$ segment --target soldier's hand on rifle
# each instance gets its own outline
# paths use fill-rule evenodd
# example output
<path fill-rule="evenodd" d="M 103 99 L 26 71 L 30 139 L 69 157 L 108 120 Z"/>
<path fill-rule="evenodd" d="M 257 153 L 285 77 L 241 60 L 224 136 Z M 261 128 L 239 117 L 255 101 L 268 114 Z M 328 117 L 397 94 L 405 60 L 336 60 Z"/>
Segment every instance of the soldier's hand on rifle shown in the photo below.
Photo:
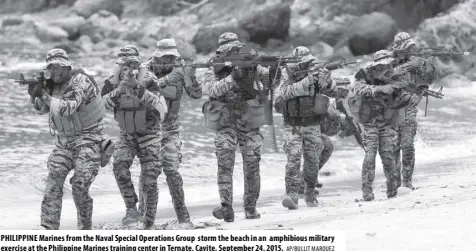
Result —
<path fill-rule="evenodd" d="M 34 98 L 37 97 L 41 97 L 46 91 L 43 86 L 39 84 L 35 84 L 35 85 L 32 84 L 28 86 L 28 92 L 30 96 Z"/>
<path fill-rule="evenodd" d="M 196 70 L 196 68 L 194 67 L 184 67 L 184 71 L 185 75 L 192 77 L 195 76 Z"/>
<path fill-rule="evenodd" d="M 386 84 L 386 85 L 377 86 L 375 92 L 375 93 L 392 94 L 394 92 L 394 88 L 390 84 Z"/>
<path fill-rule="evenodd" d="M 318 69 L 318 73 L 319 83 L 321 87 L 325 87 L 329 86 L 332 82 L 331 74 L 329 70 L 323 67 Z"/>
<path fill-rule="evenodd" d="M 243 77 L 243 70 L 239 67 L 235 66 L 237 67 L 233 67 L 233 69 L 231 73 L 231 74 L 233 78 L 233 79 L 237 80 L 241 80 Z"/>

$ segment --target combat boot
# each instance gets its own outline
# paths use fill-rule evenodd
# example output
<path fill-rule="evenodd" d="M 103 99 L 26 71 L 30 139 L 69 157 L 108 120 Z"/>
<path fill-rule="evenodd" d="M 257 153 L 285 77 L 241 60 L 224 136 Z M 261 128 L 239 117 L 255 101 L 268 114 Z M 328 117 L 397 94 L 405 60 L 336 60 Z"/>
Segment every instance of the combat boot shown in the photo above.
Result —
<path fill-rule="evenodd" d="M 298 209 L 298 196 L 293 196 L 287 195 L 283 197 L 282 203 L 283 207 L 285 207 L 289 209 L 289 210 L 293 210 Z"/>
<path fill-rule="evenodd" d="M 246 219 L 259 219 L 261 216 L 256 210 L 255 208 L 249 208 L 245 209 L 245 215 Z"/>
<path fill-rule="evenodd" d="M 137 207 L 132 207 L 134 208 L 128 208 L 126 211 L 126 216 L 122 219 L 122 223 L 123 225 L 127 225 L 135 223 L 139 221 L 140 221 L 141 217 L 139 213 L 136 208 Z"/>
<path fill-rule="evenodd" d="M 308 207 L 317 207 L 318 205 L 318 201 L 316 197 L 315 191 L 313 188 L 311 191 L 307 191 L 305 194 L 305 201 Z"/>
<path fill-rule="evenodd" d="M 375 199 L 374 194 L 372 193 L 365 193 L 367 194 L 363 194 L 363 196 L 362 196 L 364 201 L 371 201 Z"/>
<path fill-rule="evenodd" d="M 402 187 L 404 187 L 408 188 L 412 190 L 415 190 L 415 188 L 410 181 L 404 181 Z"/>
<path fill-rule="evenodd" d="M 234 211 L 232 207 L 230 206 L 220 206 L 222 207 L 218 207 L 214 208 L 213 212 L 213 216 L 218 219 L 222 219 L 226 222 L 234 222 Z"/>

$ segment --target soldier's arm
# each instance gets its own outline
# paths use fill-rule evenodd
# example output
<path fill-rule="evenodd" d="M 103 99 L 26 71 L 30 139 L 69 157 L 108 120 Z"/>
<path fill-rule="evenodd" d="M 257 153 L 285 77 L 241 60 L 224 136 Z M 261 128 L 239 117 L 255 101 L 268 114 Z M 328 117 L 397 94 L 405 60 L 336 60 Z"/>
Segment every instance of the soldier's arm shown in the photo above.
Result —
<path fill-rule="evenodd" d="M 88 77 L 82 74 L 78 74 L 73 78 L 69 81 L 72 81 L 72 89 L 64 94 L 63 99 L 52 97 L 47 94 L 46 104 L 50 107 L 50 113 L 55 116 L 69 116 L 75 113 L 77 109 L 82 103 L 85 99 L 88 92 L 89 94 L 96 86 L 90 81 Z"/>
<path fill-rule="evenodd" d="M 114 88 L 114 87 L 112 83 L 110 77 L 110 79 L 106 79 L 103 87 L 101 91 L 101 95 L 103 100 L 103 102 L 106 108 L 107 109 L 112 111 L 114 108 L 119 106 L 119 98 L 120 94 L 117 88 Z"/>
<path fill-rule="evenodd" d="M 424 60 L 418 57 L 412 57 L 409 61 L 394 67 L 393 71 L 393 75 L 400 75 L 409 72 L 414 69 L 418 68 L 422 66 L 424 62 Z"/>
<path fill-rule="evenodd" d="M 49 112 L 49 108 L 47 104 L 40 99 L 41 98 L 35 97 L 33 100 L 30 96 L 30 100 L 32 101 L 33 106 L 36 111 L 37 114 L 40 115 L 44 115 L 48 113 Z"/>
<path fill-rule="evenodd" d="M 184 88 L 188 96 L 193 99 L 200 99 L 202 96 L 202 85 L 199 81 L 198 83 L 196 76 L 188 76 L 184 74 L 184 78 L 183 85 L 184 83 Z M 187 78 L 193 83 L 189 86 L 187 86 L 185 80 L 185 78 Z"/>
<path fill-rule="evenodd" d="M 210 67 L 207 71 L 205 75 L 205 81 L 203 87 L 203 92 L 208 94 L 209 96 L 214 97 L 219 97 L 226 94 L 229 91 L 237 84 L 231 75 L 231 74 L 228 76 L 220 80 L 218 80 L 216 76 L 212 67 Z"/>
<path fill-rule="evenodd" d="M 287 69 L 283 67 L 281 70 L 281 78 L 278 86 L 275 91 L 275 95 L 276 99 L 281 98 L 279 99 L 287 100 L 302 96 L 310 96 L 314 91 L 314 86 L 307 76 L 300 81 L 296 82 L 297 83 L 292 83 Z"/>
<path fill-rule="evenodd" d="M 374 95 L 377 89 L 377 86 L 368 84 L 363 80 L 356 80 L 353 86 L 351 87 L 353 91 L 357 94 L 365 97 L 369 97 Z"/>
<path fill-rule="evenodd" d="M 141 85 L 139 88 L 134 91 L 135 95 L 145 104 L 149 105 L 158 111 L 162 113 L 167 113 L 167 107 L 162 96 L 160 94 L 161 87 L 160 86 L 159 81 L 155 75 L 148 71 L 146 75 L 145 86 Z"/>
<path fill-rule="evenodd" d="M 329 73 L 328 77 L 319 81 L 319 90 L 321 94 L 324 94 L 330 97 L 337 97 L 337 86 L 335 82 L 332 78 L 330 72 Z"/>

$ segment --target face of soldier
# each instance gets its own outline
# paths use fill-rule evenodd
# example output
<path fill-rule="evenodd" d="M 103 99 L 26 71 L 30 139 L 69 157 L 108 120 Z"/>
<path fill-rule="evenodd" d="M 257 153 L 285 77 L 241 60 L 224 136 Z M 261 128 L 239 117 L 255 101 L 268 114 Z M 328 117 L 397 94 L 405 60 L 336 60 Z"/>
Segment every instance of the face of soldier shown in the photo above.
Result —
<path fill-rule="evenodd" d="M 226 56 L 235 55 L 233 54 L 238 54 L 240 51 L 240 47 L 233 47 L 225 53 Z"/>
<path fill-rule="evenodd" d="M 172 55 L 165 55 L 161 57 L 154 57 L 153 60 L 152 64 L 153 66 L 154 72 L 170 72 L 173 68 L 173 66 L 170 66 L 170 65 L 174 63 L 176 59 L 176 57 Z M 165 65 L 169 65 L 169 66 L 165 66 Z"/>
<path fill-rule="evenodd" d="M 383 80 L 385 80 L 391 77 L 392 65 L 390 64 L 386 65 L 382 64 L 379 64 L 373 67 L 374 71 L 374 75 L 376 79 Z"/>
<path fill-rule="evenodd" d="M 134 70 L 138 70 L 140 65 L 138 62 L 127 62 L 124 64 L 120 65 L 120 79 L 125 79 L 127 74 L 131 74 Z"/>
<path fill-rule="evenodd" d="M 50 77 L 53 81 L 53 82 L 58 84 L 62 83 L 66 80 L 68 79 L 71 68 L 70 66 L 62 66 L 58 64 L 52 64 L 47 67 L 47 69 L 50 73 Z"/>

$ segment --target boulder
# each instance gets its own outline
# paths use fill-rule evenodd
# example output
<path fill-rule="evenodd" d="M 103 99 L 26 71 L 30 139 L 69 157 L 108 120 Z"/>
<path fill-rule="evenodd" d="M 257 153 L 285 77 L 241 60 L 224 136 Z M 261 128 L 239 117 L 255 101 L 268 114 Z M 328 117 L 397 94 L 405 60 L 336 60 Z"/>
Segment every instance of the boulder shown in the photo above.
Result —
<path fill-rule="evenodd" d="M 49 22 L 49 25 L 60 27 L 65 30 L 68 34 L 68 39 L 73 40 L 75 40 L 80 37 L 80 28 L 86 24 L 86 20 L 82 16 L 72 15 L 74 16 L 70 16 L 62 18 L 55 19 Z"/>
<path fill-rule="evenodd" d="M 23 19 L 21 17 L 11 16 L 13 17 L 8 17 L 4 19 L 3 18 L 2 25 L 0 26 L 4 27 L 11 26 L 15 26 L 19 25 L 23 23 Z"/>
<path fill-rule="evenodd" d="M 119 19 L 116 15 L 110 12 L 102 10 L 97 13 L 93 14 L 88 20 L 87 18 L 85 25 L 81 26 L 80 31 L 80 35 L 86 35 L 90 37 L 93 43 L 97 43 L 104 39 L 108 38 L 115 39 L 119 37 L 122 31 L 121 21 Z"/>
<path fill-rule="evenodd" d="M 375 12 L 364 16 L 363 16 L 350 26 L 348 32 L 348 45 L 350 50 L 354 56 L 365 55 L 373 53 L 379 50 L 386 49 L 393 41 L 395 35 L 398 31 L 396 23 L 389 15 L 382 13 Z"/>
<path fill-rule="evenodd" d="M 73 12 L 77 13 L 78 15 L 82 16 L 86 19 L 90 17 L 94 14 L 102 10 L 105 10 L 114 14 L 119 17 L 121 16 L 124 9 L 124 5 L 123 5 L 122 1 L 116 0 L 77 0 L 72 8 Z"/>
<path fill-rule="evenodd" d="M 214 51 L 219 47 L 218 39 L 221 34 L 225 32 L 232 32 L 236 33 L 240 41 L 245 42 L 249 40 L 250 36 L 248 32 L 238 27 L 238 22 L 235 20 L 227 23 L 223 23 L 216 25 L 209 25 L 200 27 L 192 40 L 192 43 L 195 47 L 197 53 L 201 53 L 206 54 Z"/>
<path fill-rule="evenodd" d="M 290 16 L 291 10 L 289 5 L 282 3 L 277 4 L 268 6 L 261 10 L 251 14 L 240 21 L 239 27 L 244 30 L 250 35 L 249 40 L 253 42 L 261 45 L 265 45 L 268 39 L 272 38 L 276 39 L 285 40 L 289 35 L 290 20 Z"/>
<path fill-rule="evenodd" d="M 47 23 L 35 22 L 34 25 L 35 35 L 43 42 L 58 42 L 64 40 L 68 38 L 68 33 L 63 29 L 59 27 L 55 26 L 48 25 Z"/>

